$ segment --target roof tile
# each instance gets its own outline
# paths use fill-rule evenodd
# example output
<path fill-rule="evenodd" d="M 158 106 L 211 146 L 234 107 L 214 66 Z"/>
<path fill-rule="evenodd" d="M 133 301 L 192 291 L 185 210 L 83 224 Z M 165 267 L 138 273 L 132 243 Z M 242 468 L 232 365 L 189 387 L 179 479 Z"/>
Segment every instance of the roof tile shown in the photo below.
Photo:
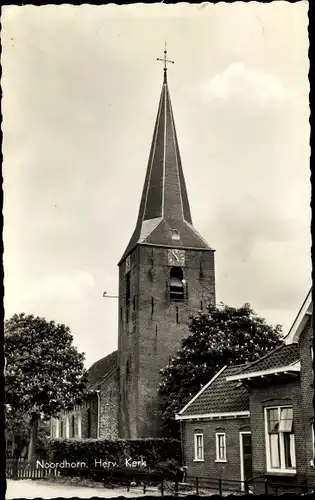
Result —
<path fill-rule="evenodd" d="M 186 410 L 182 415 L 199 415 L 213 413 L 248 411 L 249 409 L 249 401 L 246 389 L 237 382 L 239 381 L 226 381 L 226 377 L 235 374 L 240 370 L 240 366 L 229 366 L 223 370 L 221 374 L 204 390 Z"/>
<path fill-rule="evenodd" d="M 252 373 L 266 370 L 288 366 L 298 361 L 299 359 L 299 344 L 290 344 L 288 345 L 283 345 L 271 351 L 262 358 L 256 361 L 247 367 L 241 370 L 240 374 Z"/>

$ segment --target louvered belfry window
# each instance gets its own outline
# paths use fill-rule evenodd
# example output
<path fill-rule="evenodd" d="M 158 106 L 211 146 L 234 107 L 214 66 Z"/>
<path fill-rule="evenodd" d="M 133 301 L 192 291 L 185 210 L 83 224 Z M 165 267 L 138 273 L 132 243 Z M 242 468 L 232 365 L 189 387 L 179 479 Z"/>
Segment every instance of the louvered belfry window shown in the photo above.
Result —
<path fill-rule="evenodd" d="M 170 300 L 173 301 L 183 301 L 185 296 L 184 289 L 184 285 L 183 278 L 184 280 L 183 271 L 181 267 L 172 267 L 170 271 Z"/>

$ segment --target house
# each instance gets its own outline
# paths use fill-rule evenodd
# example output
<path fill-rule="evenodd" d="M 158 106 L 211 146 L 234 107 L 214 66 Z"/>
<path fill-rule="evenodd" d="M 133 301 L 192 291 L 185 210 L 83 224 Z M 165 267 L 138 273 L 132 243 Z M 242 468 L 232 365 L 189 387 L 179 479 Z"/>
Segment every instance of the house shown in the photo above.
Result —
<path fill-rule="evenodd" d="M 250 364 L 225 368 L 218 373 L 181 411 L 177 417 L 182 426 L 183 446 L 188 475 L 196 475 L 237 479 L 244 482 L 244 478 L 256 478 L 252 485 L 256 493 L 264 491 L 265 478 L 273 488 L 296 491 L 296 487 L 302 485 L 313 486 L 315 481 L 314 452 L 313 370 L 312 365 L 313 361 L 312 290 L 307 296 L 283 344 L 260 359 Z M 246 424 L 241 425 L 240 414 L 237 414 L 237 390 L 246 401 Z M 224 463 L 218 462 L 220 442 L 225 444 Z M 218 383 L 221 388 L 221 398 L 218 392 Z"/>
<path fill-rule="evenodd" d="M 249 400 L 246 388 L 237 381 L 227 381 L 227 377 L 240 371 L 240 366 L 224 366 L 175 417 L 181 424 L 182 445 L 184 453 L 184 464 L 187 468 L 187 478 L 198 477 L 213 479 L 219 478 L 238 482 L 245 476 L 251 476 L 251 458 L 247 451 L 250 446 L 250 425 Z"/>
<path fill-rule="evenodd" d="M 168 363 L 170 358 L 180 346 L 182 339 L 189 334 L 188 324 L 190 315 L 215 302 L 215 278 L 214 251 L 197 231 L 193 224 L 178 142 L 168 83 L 165 51 L 165 63 L 161 93 L 138 215 L 134 230 L 118 263 L 118 351 L 98 361 L 90 370 L 89 394 L 81 408 L 77 407 L 71 413 L 63 412 L 52 424 L 52 436 L 70 436 L 131 439 L 161 436 L 160 401 L 157 387 L 160 381 L 160 372 Z M 127 214 L 129 199 L 124 201 Z"/>

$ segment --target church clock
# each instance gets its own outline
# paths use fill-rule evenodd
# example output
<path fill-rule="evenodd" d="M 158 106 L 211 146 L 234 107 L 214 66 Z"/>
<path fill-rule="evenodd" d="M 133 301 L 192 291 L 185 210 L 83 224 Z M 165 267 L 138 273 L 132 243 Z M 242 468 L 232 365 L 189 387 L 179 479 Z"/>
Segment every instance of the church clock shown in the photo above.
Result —
<path fill-rule="evenodd" d="M 184 266 L 185 264 L 185 250 L 175 249 L 169 249 L 168 252 L 168 264 L 172 266 Z"/>

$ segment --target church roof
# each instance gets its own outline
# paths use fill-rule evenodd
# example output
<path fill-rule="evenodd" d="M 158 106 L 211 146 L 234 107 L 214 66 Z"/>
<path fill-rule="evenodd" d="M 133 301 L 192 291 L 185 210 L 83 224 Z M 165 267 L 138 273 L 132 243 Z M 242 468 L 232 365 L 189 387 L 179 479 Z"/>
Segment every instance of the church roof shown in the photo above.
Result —
<path fill-rule="evenodd" d="M 118 352 L 117 350 L 97 361 L 88 369 L 87 374 L 88 378 L 87 389 L 89 390 L 96 389 L 96 385 L 98 385 L 98 382 L 102 379 L 108 374 L 113 371 L 114 368 L 117 368 L 118 364 Z"/>
<path fill-rule="evenodd" d="M 136 227 L 120 262 L 124 260 L 137 244 L 147 244 L 181 248 L 205 249 L 212 250 L 207 243 L 193 227 L 189 201 L 182 166 L 166 74 L 166 70 L 164 68 L 164 78 L 155 125 L 147 169 L 140 205 Z M 178 231 L 179 239 L 172 240 L 172 230 Z"/>

